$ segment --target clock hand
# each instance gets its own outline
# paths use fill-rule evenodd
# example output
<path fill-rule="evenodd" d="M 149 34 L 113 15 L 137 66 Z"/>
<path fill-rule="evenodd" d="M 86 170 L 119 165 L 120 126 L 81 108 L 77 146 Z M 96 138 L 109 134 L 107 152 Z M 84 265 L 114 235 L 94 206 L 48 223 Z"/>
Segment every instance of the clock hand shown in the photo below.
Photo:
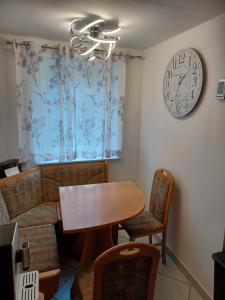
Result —
<path fill-rule="evenodd" d="M 180 86 L 183 79 L 183 76 L 179 75 L 179 78 L 176 92 L 175 97 L 179 96 L 178 95 L 178 91 Z"/>
<path fill-rule="evenodd" d="M 178 95 L 178 92 L 182 82 L 188 73 L 184 73 L 186 74 L 179 76 L 179 80 L 178 83 L 175 97 L 179 96 Z"/>
<path fill-rule="evenodd" d="M 186 72 L 182 77 L 181 75 L 178 83 L 178 85 L 181 85 L 182 81 L 183 81 L 187 74 Z"/>
<path fill-rule="evenodd" d="M 175 97 L 179 96 L 178 95 L 178 92 L 182 82 L 186 76 L 188 74 L 186 73 L 183 75 L 179 75 L 179 79 L 176 92 Z"/>

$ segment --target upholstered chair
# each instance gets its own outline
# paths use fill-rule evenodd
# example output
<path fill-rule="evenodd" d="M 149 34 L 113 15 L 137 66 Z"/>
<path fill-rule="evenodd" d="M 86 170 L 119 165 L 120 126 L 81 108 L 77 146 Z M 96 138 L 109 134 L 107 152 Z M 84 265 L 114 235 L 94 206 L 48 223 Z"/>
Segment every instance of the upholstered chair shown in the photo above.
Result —
<path fill-rule="evenodd" d="M 130 241 L 133 241 L 137 238 L 148 235 L 149 237 L 149 242 L 152 243 L 152 235 L 160 233 L 162 234 L 162 238 L 160 243 L 154 244 L 162 246 L 162 260 L 163 264 L 166 264 L 166 245 L 167 229 L 169 210 L 173 194 L 174 182 L 173 177 L 169 171 L 164 169 L 159 169 L 155 172 L 154 176 L 151 193 L 149 211 L 144 211 L 137 216 L 121 224 L 123 229 L 125 229 L 130 237 Z"/>
<path fill-rule="evenodd" d="M 133 242 L 135 243 L 128 243 L 115 246 L 102 253 L 95 261 L 94 265 L 80 271 L 74 284 L 72 291 L 72 295 L 71 299 L 76 300 L 107 300 L 105 299 L 116 300 L 120 299 L 127 300 L 153 300 L 157 272 L 160 253 L 156 247 L 148 244 Z"/>

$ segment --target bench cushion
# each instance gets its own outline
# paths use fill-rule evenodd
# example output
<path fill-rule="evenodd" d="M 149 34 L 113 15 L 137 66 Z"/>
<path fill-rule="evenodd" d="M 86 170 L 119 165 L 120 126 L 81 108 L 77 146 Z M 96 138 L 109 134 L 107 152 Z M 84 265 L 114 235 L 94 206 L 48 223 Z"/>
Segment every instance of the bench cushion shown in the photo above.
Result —
<path fill-rule="evenodd" d="M 53 270 L 59 268 L 59 258 L 57 249 L 56 238 L 55 230 L 53 225 L 41 225 L 43 226 L 38 226 L 23 228 L 19 229 L 19 239 L 20 243 L 23 241 L 30 241 L 30 270 L 38 270 L 39 272 L 43 272 Z"/>
<path fill-rule="evenodd" d="M 42 203 L 33 208 L 26 212 L 20 215 L 15 218 L 11 219 L 11 222 L 18 223 L 18 227 L 21 228 L 27 227 L 34 226 L 49 224 L 54 224 L 58 222 L 56 203 L 54 202 L 45 202 L 47 203 Z"/>
<path fill-rule="evenodd" d="M 0 189 L 6 203 L 10 217 L 10 218 L 14 218 L 32 208 L 38 204 L 42 202 L 41 179 L 41 174 L 39 168 L 34 168 L 29 170 L 28 170 L 16 175 L 0 180 Z"/>

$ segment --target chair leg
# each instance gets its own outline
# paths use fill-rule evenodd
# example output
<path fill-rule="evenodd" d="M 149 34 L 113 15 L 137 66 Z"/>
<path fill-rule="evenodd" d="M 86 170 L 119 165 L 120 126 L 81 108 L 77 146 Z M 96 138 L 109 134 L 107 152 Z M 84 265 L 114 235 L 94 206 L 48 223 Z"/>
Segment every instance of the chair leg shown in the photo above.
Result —
<path fill-rule="evenodd" d="M 130 242 L 134 242 L 135 240 L 136 239 L 132 236 L 130 236 L 129 240 Z"/>
<path fill-rule="evenodd" d="M 118 231 L 119 225 L 115 225 L 113 226 L 112 227 L 112 234 L 114 245 L 118 245 Z"/>
<path fill-rule="evenodd" d="M 150 233 L 149 238 L 149 243 L 152 244 L 152 235 Z"/>
<path fill-rule="evenodd" d="M 165 231 L 162 235 L 162 264 L 165 265 L 166 265 L 166 235 Z"/>

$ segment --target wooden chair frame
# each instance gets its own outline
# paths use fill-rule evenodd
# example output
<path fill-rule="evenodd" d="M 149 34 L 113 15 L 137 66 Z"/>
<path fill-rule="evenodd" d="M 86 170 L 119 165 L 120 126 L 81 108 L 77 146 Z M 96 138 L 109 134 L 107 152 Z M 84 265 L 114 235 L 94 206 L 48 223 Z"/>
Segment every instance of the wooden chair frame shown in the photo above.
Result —
<path fill-rule="evenodd" d="M 162 248 L 162 262 L 165 266 L 166 262 L 166 250 L 167 230 L 169 211 L 171 204 L 173 195 L 174 185 L 174 179 L 172 175 L 168 170 L 164 169 L 160 169 L 156 170 L 154 175 L 152 187 L 157 176 L 158 177 L 162 177 L 167 179 L 169 185 L 163 213 L 163 226 L 159 229 L 150 232 L 146 232 L 138 235 L 130 235 L 130 242 L 134 242 L 136 238 L 142 237 L 148 235 L 149 237 L 149 243 L 151 243 L 152 245 L 152 236 L 155 234 L 162 233 L 162 240 L 159 242 L 154 244 L 156 246 L 161 246 Z M 150 211 L 151 204 L 150 202 L 149 205 L 149 209 Z M 123 227 L 119 227 L 119 229 L 123 229 Z M 150 197 L 151 199 L 151 194 Z"/>
<path fill-rule="evenodd" d="M 49 300 L 52 299 L 53 296 L 57 290 L 59 286 L 59 279 L 61 271 L 60 269 L 57 269 L 53 270 L 40 273 L 39 276 L 39 290 L 44 294 L 44 298 L 45 300 Z"/>
<path fill-rule="evenodd" d="M 95 260 L 94 269 L 94 279 L 93 296 L 93 300 L 102 300 L 102 290 L 104 271 L 104 267 L 114 261 L 122 259 L 126 259 L 128 260 L 132 258 L 139 257 L 143 256 L 152 258 L 152 262 L 149 274 L 148 288 L 146 300 L 153 300 L 154 292 L 155 285 L 158 267 L 158 264 L 160 256 L 160 252 L 155 246 L 147 244 L 141 243 L 131 242 L 133 243 L 128 243 L 115 246 L 107 250 L 103 253 Z"/>

